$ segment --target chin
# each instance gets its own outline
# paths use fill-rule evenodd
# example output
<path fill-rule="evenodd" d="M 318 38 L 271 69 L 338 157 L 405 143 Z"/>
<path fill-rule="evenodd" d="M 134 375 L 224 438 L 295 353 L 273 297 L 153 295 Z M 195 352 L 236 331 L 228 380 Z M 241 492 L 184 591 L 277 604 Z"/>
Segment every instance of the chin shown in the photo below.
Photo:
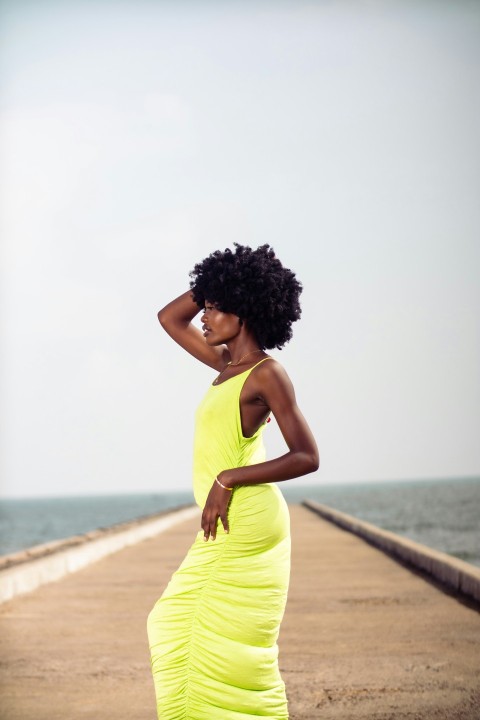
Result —
<path fill-rule="evenodd" d="M 214 347 L 222 344 L 222 341 L 219 340 L 211 337 L 209 336 L 208 335 L 205 339 L 207 345 Z"/>

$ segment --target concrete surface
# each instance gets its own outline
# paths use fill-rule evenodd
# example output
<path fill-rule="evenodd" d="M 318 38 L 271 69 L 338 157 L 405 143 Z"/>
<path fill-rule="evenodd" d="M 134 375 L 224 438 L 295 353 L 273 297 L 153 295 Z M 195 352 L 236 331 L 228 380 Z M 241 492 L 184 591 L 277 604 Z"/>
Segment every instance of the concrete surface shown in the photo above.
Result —
<path fill-rule="evenodd" d="M 0 557 L 0 604 L 26 592 L 30 592 L 44 584 L 58 580 L 126 547 L 148 538 L 153 537 L 170 528 L 180 520 L 189 519 L 198 515 L 198 508 L 194 506 L 166 512 L 150 517 L 116 525 L 111 528 L 96 530 L 86 534 L 44 544 L 10 555 Z"/>
<path fill-rule="evenodd" d="M 329 507 L 312 500 L 307 500 L 302 504 L 324 518 L 358 535 L 380 549 L 410 565 L 426 573 L 451 589 L 475 601 L 480 603 L 480 568 L 445 553 L 438 551 L 427 546 L 378 527 L 368 522 L 360 520 L 352 516 Z"/>
<path fill-rule="evenodd" d="M 292 720 L 480 720 L 480 616 L 476 610 L 454 598 L 355 536 L 318 517 L 304 507 L 292 506 L 293 565 L 289 600 L 280 638 L 280 665 L 287 687 Z M 0 654 L 2 666 L 1 720 L 155 720 L 155 707 L 145 628 L 147 614 L 190 544 L 200 521 L 196 519 L 177 524 L 162 534 L 125 549 L 74 574 L 0 605 Z"/>

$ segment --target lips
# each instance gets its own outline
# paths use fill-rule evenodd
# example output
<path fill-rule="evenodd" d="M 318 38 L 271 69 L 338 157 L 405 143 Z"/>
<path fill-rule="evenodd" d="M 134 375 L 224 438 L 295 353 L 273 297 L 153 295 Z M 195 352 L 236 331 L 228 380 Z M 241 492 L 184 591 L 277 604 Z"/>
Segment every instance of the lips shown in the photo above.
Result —
<path fill-rule="evenodd" d="M 202 327 L 204 337 L 206 337 L 209 332 L 210 334 L 211 330 L 208 326 L 204 325 Z"/>

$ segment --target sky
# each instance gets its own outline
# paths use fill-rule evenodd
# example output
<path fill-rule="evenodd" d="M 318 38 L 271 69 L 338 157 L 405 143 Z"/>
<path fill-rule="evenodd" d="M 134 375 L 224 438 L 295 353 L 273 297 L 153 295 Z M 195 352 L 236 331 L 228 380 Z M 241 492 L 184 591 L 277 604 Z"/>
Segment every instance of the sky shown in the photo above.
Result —
<path fill-rule="evenodd" d="M 188 489 L 190 485 L 194 410 L 212 379 L 212 371 L 186 355 L 159 328 L 156 311 L 188 288 L 189 270 L 208 253 L 239 242 L 255 247 L 268 241 L 303 283 L 302 316 L 289 346 L 272 354 L 285 365 L 320 449 L 320 471 L 295 483 L 336 483 L 480 475 L 480 206 L 478 201 L 480 166 L 480 5 L 475 2 L 377 1 L 205 2 L 0 0 L 0 181 L 1 495 L 16 497 Z M 269 458 L 287 451 L 274 421 L 264 431 Z"/>

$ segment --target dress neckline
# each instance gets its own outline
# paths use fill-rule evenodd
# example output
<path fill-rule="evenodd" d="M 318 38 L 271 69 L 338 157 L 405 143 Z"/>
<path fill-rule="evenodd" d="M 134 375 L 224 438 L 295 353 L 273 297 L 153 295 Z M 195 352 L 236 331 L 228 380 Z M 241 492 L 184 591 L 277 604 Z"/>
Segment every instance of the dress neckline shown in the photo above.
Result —
<path fill-rule="evenodd" d="M 271 356 L 267 356 L 261 359 L 261 360 L 251 367 L 226 379 L 219 383 L 211 383 L 210 387 L 218 387 L 228 382 L 229 381 L 241 376 L 250 371 L 266 360 L 273 359 Z"/>

